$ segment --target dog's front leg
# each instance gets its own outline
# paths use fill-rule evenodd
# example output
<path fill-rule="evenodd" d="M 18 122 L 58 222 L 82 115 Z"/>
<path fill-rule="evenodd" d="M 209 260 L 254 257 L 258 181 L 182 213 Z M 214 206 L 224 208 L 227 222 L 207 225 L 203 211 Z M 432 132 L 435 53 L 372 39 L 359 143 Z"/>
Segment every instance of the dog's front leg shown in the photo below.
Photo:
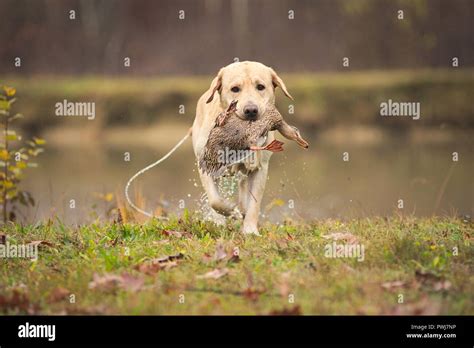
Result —
<path fill-rule="evenodd" d="M 248 179 L 248 184 L 249 192 L 247 200 L 247 207 L 245 216 L 243 224 L 243 228 L 242 232 L 245 234 L 253 234 L 260 235 L 258 231 L 258 222 L 260 211 L 261 203 L 264 191 L 267 178 L 269 161 L 265 160 L 266 161 L 262 161 L 260 168 L 250 173 Z"/>
<path fill-rule="evenodd" d="M 239 209 L 243 217 L 245 218 L 249 200 L 249 192 L 248 177 L 243 175 L 242 176 L 239 180 L 239 192 L 238 196 L 239 204 Z"/>
<path fill-rule="evenodd" d="M 204 188 L 208 198 L 210 206 L 217 212 L 222 215 L 227 216 L 231 214 L 235 207 L 235 205 L 223 199 L 220 195 L 216 183 L 212 177 L 199 171 L 202 184 Z"/>

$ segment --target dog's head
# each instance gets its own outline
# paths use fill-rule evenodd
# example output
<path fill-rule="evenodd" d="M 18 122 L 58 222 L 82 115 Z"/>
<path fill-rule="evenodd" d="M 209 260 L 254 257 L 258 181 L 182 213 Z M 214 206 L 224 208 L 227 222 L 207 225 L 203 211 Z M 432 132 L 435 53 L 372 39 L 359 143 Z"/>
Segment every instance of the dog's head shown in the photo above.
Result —
<path fill-rule="evenodd" d="M 246 61 L 233 63 L 221 69 L 218 74 L 211 83 L 210 94 L 207 103 L 210 103 L 214 99 L 216 91 L 218 92 L 221 105 L 224 110 L 228 107 L 233 100 L 238 100 L 236 115 L 242 119 L 247 120 L 254 120 L 265 113 L 267 104 L 274 104 L 275 100 L 275 88 L 279 86 L 288 98 L 293 99 L 282 80 L 273 69 L 257 62 Z"/>

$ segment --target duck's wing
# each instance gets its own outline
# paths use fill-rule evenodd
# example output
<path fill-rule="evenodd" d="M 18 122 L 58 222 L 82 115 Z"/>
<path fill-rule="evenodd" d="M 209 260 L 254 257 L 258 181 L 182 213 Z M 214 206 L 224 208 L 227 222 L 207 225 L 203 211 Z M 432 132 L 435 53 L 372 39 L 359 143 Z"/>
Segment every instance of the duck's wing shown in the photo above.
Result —
<path fill-rule="evenodd" d="M 226 162 L 226 147 L 228 147 L 223 136 L 223 128 L 214 128 L 211 132 L 209 136 L 208 140 L 202 152 L 198 162 L 199 167 L 202 172 L 214 177 L 219 176 L 220 171 L 224 171 L 228 164 Z"/>
<path fill-rule="evenodd" d="M 213 151 L 208 147 L 206 146 L 201 155 L 199 159 L 199 167 L 202 172 L 214 177 L 216 172 L 217 172 L 225 165 L 219 155 L 218 151 Z"/>

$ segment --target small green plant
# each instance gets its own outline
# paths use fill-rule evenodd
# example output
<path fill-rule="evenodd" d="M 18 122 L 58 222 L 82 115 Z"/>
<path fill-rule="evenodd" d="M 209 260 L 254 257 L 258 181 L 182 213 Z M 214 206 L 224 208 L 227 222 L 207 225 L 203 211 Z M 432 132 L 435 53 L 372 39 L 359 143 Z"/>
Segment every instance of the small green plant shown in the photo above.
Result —
<path fill-rule="evenodd" d="M 17 203 L 26 206 L 34 206 L 35 202 L 30 192 L 18 188 L 23 176 L 24 169 L 38 165 L 30 160 L 43 152 L 42 144 L 45 145 L 45 140 L 35 137 L 31 140 L 22 143 L 22 137 L 10 128 L 12 122 L 23 117 L 20 113 L 12 114 L 11 112 L 12 106 L 16 100 L 15 96 L 16 92 L 15 88 L 4 86 L 0 94 L 0 119 L 3 130 L 0 142 L 0 204 L 4 223 L 15 220 L 18 209 Z"/>

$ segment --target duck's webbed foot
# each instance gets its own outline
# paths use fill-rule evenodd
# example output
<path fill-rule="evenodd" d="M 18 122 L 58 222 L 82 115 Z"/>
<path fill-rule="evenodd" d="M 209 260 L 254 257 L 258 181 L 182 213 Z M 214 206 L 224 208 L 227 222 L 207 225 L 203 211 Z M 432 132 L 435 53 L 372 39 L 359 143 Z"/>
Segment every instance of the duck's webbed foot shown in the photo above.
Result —
<path fill-rule="evenodd" d="M 219 127 L 223 126 L 226 122 L 228 118 L 231 115 L 226 112 L 221 112 L 216 119 L 216 125 Z"/>
<path fill-rule="evenodd" d="M 284 150 L 283 147 L 283 142 L 277 140 L 273 140 L 272 142 L 267 145 L 263 147 L 259 146 L 250 146 L 250 150 L 257 151 L 261 150 L 265 150 L 273 152 L 280 152 Z"/>

